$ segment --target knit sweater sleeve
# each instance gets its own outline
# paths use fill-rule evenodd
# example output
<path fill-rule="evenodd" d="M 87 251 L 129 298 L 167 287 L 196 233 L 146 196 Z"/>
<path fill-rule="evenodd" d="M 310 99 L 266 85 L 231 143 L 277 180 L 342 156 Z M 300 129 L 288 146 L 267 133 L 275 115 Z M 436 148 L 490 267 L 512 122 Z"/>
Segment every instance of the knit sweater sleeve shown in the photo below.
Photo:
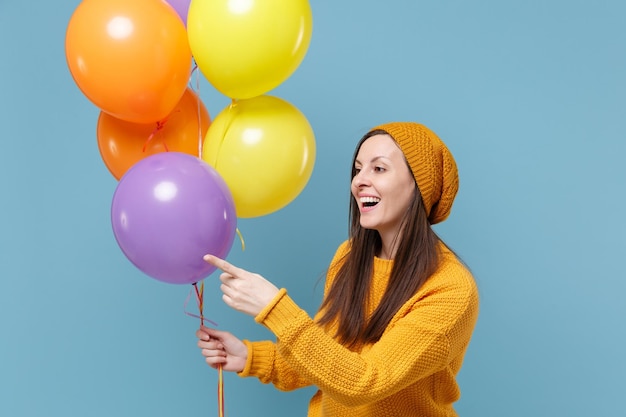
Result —
<path fill-rule="evenodd" d="M 262 383 L 273 383 L 276 388 L 284 391 L 288 391 L 304 387 L 310 385 L 309 381 L 303 377 L 287 363 L 277 350 L 276 343 L 269 341 L 253 341 L 243 340 L 248 349 L 248 356 L 246 364 L 243 370 L 237 374 L 242 377 L 257 376 Z"/>
<path fill-rule="evenodd" d="M 242 377 L 256 377 L 263 383 L 272 383 L 277 388 L 284 391 L 292 390 L 306 386 L 311 385 L 310 381 L 304 377 L 285 360 L 277 349 L 276 343 L 269 341 L 254 341 L 244 340 L 248 351 L 248 355 L 245 367 L 238 375 Z M 331 262 L 329 269 L 329 275 L 334 275 L 338 266 L 348 247 L 348 243 L 346 240 L 337 250 Z M 279 293 L 267 307 L 260 313 L 258 317 L 263 317 L 267 315 L 283 297 L 286 293 L 286 289 L 281 289 Z M 330 281 L 326 280 L 324 294 L 328 290 Z"/>
<path fill-rule="evenodd" d="M 284 289 L 270 306 L 255 318 L 277 336 L 276 352 L 290 369 L 340 403 L 349 406 L 362 405 L 381 400 L 434 373 L 443 369 L 462 353 L 467 345 L 476 320 L 478 299 L 474 281 L 465 269 L 450 265 L 432 277 L 422 288 L 396 315 L 379 341 L 359 352 L 354 352 L 344 347 L 312 320 L 306 312 L 297 306 Z"/>

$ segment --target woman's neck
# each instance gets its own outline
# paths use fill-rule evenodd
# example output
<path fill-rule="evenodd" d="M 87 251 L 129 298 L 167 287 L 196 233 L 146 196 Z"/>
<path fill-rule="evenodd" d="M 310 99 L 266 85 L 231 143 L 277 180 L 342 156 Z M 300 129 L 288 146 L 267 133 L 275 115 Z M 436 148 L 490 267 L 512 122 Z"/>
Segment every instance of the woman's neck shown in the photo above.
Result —
<path fill-rule="evenodd" d="M 381 241 L 381 249 L 378 255 L 379 258 L 392 260 L 395 257 L 401 237 L 401 233 L 398 229 L 390 233 L 382 233 L 378 230 Z"/>
<path fill-rule="evenodd" d="M 382 243 L 381 249 L 379 252 L 378 257 L 382 259 L 384 259 L 393 260 L 395 257 L 397 249 L 397 245 L 398 241 L 399 240 L 395 239 L 391 242 L 387 244 L 384 240 Z"/>

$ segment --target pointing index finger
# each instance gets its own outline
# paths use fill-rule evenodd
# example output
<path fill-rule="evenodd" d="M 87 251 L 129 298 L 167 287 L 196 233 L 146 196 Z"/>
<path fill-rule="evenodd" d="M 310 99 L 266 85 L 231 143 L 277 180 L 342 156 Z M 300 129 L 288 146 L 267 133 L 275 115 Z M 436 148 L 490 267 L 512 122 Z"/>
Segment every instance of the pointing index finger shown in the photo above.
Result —
<path fill-rule="evenodd" d="M 228 273 L 234 276 L 237 276 L 240 270 L 236 267 L 225 260 L 220 258 L 213 255 L 208 254 L 204 255 L 203 259 L 207 262 L 211 264 L 224 272 Z"/>

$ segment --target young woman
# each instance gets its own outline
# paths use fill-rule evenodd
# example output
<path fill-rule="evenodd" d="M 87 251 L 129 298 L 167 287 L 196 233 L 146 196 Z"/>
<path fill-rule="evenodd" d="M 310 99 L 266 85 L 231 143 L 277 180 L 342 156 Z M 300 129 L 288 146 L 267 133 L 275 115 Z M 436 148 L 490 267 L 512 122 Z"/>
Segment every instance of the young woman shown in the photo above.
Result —
<path fill-rule="evenodd" d="M 220 276 L 223 299 L 230 307 L 252 316 L 276 335 L 277 342 L 240 340 L 230 333 L 202 327 L 197 333 L 199 347 L 208 364 L 244 376 L 253 376 L 282 390 L 290 390 L 309 385 L 319 388 L 309 403 L 309 416 L 396 416 L 445 417 L 457 416 L 452 404 L 461 396 L 456 380 L 477 319 L 479 302 L 477 289 L 471 273 L 433 231 L 430 225 L 446 220 L 458 188 L 458 174 L 454 159 L 442 141 L 429 128 L 415 123 L 395 122 L 376 127 L 362 138 L 355 151 L 352 172 L 349 239 L 339 247 L 328 269 L 323 302 L 314 319 L 296 305 L 284 289 L 279 289 L 261 276 L 236 267 L 208 254 L 204 259 L 223 271 Z"/>

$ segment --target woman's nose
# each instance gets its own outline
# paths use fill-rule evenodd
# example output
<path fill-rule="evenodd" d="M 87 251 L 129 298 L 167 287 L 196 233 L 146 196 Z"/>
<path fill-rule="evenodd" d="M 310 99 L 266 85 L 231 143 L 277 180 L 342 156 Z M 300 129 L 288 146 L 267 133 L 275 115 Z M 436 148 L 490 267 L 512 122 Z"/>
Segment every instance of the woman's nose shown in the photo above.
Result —
<path fill-rule="evenodd" d="M 357 187 L 370 184 L 370 181 L 368 176 L 365 172 L 364 170 L 360 170 L 360 171 L 356 173 L 354 177 L 353 176 L 352 184 Z"/>

